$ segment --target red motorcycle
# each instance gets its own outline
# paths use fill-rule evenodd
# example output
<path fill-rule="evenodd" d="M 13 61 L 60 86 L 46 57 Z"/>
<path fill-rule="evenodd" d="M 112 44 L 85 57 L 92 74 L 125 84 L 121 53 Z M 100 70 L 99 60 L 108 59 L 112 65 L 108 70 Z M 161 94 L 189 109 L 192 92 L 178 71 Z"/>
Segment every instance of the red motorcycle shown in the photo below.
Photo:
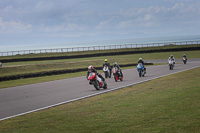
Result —
<path fill-rule="evenodd" d="M 118 80 L 123 81 L 123 74 L 121 73 L 120 72 L 117 67 L 114 67 L 113 70 L 114 79 L 117 83 Z"/>
<path fill-rule="evenodd" d="M 100 90 L 100 88 L 108 89 L 107 88 L 107 84 L 105 80 L 104 82 L 101 78 L 101 82 L 100 82 L 96 79 L 99 78 L 95 73 L 91 72 L 88 77 L 88 79 L 91 85 L 95 85 L 94 86 L 96 90 Z"/>

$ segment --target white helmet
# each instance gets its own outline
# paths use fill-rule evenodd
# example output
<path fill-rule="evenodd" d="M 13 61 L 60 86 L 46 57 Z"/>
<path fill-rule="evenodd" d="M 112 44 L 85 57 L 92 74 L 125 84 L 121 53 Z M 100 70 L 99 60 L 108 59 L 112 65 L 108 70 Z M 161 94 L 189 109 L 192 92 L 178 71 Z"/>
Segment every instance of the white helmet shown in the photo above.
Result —
<path fill-rule="evenodd" d="M 117 64 L 117 62 L 114 62 L 113 65 L 116 66 Z"/>
<path fill-rule="evenodd" d="M 88 71 L 91 72 L 93 71 L 93 66 L 91 64 L 88 68 Z"/>

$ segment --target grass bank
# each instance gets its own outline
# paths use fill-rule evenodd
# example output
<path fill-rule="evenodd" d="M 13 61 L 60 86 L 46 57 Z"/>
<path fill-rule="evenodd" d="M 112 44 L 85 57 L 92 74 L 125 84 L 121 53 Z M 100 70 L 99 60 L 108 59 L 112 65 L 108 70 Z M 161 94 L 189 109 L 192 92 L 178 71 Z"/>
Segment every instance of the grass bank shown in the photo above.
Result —
<path fill-rule="evenodd" d="M 133 132 L 142 133 L 146 132 L 151 133 L 155 133 L 159 132 L 166 133 L 198 133 L 200 130 L 200 83 L 199 85 L 200 77 L 200 67 L 194 69 L 157 79 L 140 84 L 125 88 L 112 92 L 63 105 L 37 112 L 25 115 L 2 121 L 0 121 L 0 132 L 7 133 L 16 132 L 14 133 L 30 132 L 39 133 L 46 132 L 50 133 L 61 132 L 71 133 L 76 132 L 88 133 L 109 132 L 119 132 L 128 133 Z"/>

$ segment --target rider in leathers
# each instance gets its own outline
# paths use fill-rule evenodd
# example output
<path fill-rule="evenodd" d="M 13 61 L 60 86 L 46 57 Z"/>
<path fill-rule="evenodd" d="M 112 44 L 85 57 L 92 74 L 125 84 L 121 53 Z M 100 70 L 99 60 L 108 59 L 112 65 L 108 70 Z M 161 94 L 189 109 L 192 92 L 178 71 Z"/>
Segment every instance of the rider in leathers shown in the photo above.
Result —
<path fill-rule="evenodd" d="M 118 62 L 114 62 L 113 64 L 113 68 L 116 67 L 117 67 L 119 71 L 121 76 L 123 77 L 123 75 L 122 71 L 120 67 L 117 63 Z"/>
<path fill-rule="evenodd" d="M 187 61 L 187 57 L 186 54 L 183 54 L 183 58 L 186 58 Z"/>
<path fill-rule="evenodd" d="M 94 72 L 98 77 L 102 79 L 102 81 L 106 81 L 105 80 L 101 74 L 91 65 L 88 67 L 88 70 L 86 78 L 88 79 L 89 74 L 92 72 Z M 97 81 L 102 82 L 100 80 Z M 91 84 L 90 81 L 89 84 Z"/>
<path fill-rule="evenodd" d="M 104 68 L 105 65 L 107 65 L 109 69 L 110 73 L 110 77 L 111 77 L 112 69 L 109 62 L 108 62 L 106 58 L 102 68 Z"/>
<path fill-rule="evenodd" d="M 169 60 L 173 61 L 173 64 L 175 64 L 175 59 L 173 55 L 172 55 L 168 58 L 168 62 Z"/>
<path fill-rule="evenodd" d="M 144 65 L 144 60 L 143 62 L 142 58 L 139 58 L 138 64 L 141 63 L 142 63 L 142 64 L 144 67 L 145 74 L 146 73 L 146 69 Z"/>

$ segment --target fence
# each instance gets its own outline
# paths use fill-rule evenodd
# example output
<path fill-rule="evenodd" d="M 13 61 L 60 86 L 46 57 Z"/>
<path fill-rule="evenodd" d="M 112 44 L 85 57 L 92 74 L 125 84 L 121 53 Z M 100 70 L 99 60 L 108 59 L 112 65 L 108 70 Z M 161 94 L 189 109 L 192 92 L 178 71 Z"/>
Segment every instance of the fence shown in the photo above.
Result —
<path fill-rule="evenodd" d="M 99 50 L 116 49 L 128 48 L 132 48 L 149 47 L 153 47 L 169 45 L 187 45 L 196 44 L 200 44 L 200 41 L 184 41 L 180 42 L 171 42 L 159 43 L 155 43 L 139 44 L 129 44 L 115 45 L 111 45 L 97 46 L 81 47 L 64 48 L 50 49 L 44 49 L 28 50 L 12 51 L 0 52 L 0 56 L 6 56 L 19 55 L 28 54 L 45 53 L 50 53 L 63 52 L 67 52 L 82 51 Z"/>

